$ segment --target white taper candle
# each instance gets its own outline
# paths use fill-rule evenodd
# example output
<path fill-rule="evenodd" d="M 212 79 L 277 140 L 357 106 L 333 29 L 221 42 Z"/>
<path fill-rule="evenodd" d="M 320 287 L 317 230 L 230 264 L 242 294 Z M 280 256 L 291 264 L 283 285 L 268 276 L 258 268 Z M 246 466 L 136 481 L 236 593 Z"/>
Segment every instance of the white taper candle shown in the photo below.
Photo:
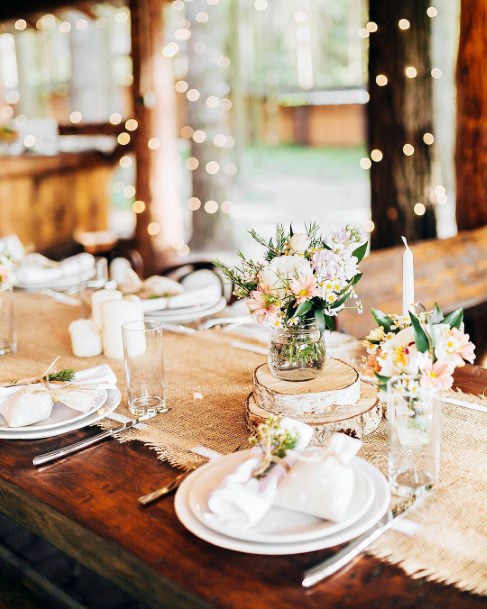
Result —
<path fill-rule="evenodd" d="M 409 308 L 414 304 L 414 257 L 405 237 L 401 236 L 402 240 L 406 248 L 403 255 L 403 316 L 408 317 Z"/>

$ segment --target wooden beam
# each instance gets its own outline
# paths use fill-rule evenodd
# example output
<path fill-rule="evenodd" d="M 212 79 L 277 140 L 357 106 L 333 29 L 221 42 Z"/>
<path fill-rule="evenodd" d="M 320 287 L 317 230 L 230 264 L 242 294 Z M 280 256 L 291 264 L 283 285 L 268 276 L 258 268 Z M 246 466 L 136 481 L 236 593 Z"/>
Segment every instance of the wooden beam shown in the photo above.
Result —
<path fill-rule="evenodd" d="M 487 225 L 487 34 L 487 2 L 483 0 L 461 0 L 461 11 L 460 36 L 457 66 L 457 123 L 456 156 L 457 191 L 456 217 L 459 230 L 467 230 Z"/>

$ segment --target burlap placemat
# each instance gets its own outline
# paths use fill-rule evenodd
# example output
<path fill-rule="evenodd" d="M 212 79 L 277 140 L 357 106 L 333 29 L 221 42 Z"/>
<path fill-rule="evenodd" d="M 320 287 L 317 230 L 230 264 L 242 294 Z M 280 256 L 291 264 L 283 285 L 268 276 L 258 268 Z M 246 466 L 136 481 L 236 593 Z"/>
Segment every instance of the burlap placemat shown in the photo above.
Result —
<path fill-rule="evenodd" d="M 414 512 L 412 519 L 420 525 L 413 538 L 390 530 L 372 548 L 371 553 L 389 562 L 400 565 L 409 575 L 447 583 L 478 594 L 487 594 L 487 534 L 485 522 L 485 504 L 487 500 L 485 459 L 487 442 L 486 413 L 444 403 L 441 460 L 441 482 L 429 499 Z M 199 445 L 222 453 L 229 453 L 242 443 L 247 435 L 244 420 L 244 399 L 251 389 L 253 369 L 264 360 L 263 356 L 230 347 L 231 337 L 212 331 L 188 337 L 167 334 L 165 338 L 165 360 L 170 412 L 153 419 L 144 429 L 131 431 L 121 436 L 120 441 L 140 440 L 155 450 L 160 458 L 181 466 L 201 461 L 192 451 Z M 19 354 L 1 359 L 0 378 L 4 379 L 41 372 L 56 355 L 62 355 L 62 365 L 80 369 L 108 361 L 118 376 L 120 388 L 124 391 L 124 378 L 121 362 L 99 358 L 81 360 L 71 355 L 67 326 L 72 319 L 79 317 L 81 311 L 40 296 L 16 294 L 16 307 L 19 332 Z M 377 431 L 364 439 L 360 455 L 385 473 L 387 454 L 387 425 L 383 421 Z M 128 414 L 124 398 L 118 412 Z"/>

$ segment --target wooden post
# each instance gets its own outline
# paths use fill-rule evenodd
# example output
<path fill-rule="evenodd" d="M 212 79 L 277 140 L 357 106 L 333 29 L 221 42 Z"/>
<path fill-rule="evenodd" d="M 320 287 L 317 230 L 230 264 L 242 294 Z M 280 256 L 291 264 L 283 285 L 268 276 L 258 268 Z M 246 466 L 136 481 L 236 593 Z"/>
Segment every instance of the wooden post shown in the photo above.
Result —
<path fill-rule="evenodd" d="M 458 230 L 473 229 L 487 224 L 487 3 L 483 0 L 462 0 L 461 8 L 460 36 L 457 67 L 457 123 L 456 156 L 457 192 L 456 217 Z"/>
<path fill-rule="evenodd" d="M 145 209 L 137 215 L 135 243 L 144 260 L 146 275 L 157 271 L 164 261 L 170 259 L 171 245 L 182 238 L 183 228 L 182 216 L 177 183 L 176 128 L 176 112 L 171 67 L 161 55 L 164 39 L 162 6 L 164 0 L 130 0 L 133 73 L 133 102 L 135 118 L 138 122 L 134 148 L 136 159 L 136 197 L 145 203 Z M 147 145 L 152 138 L 160 141 L 151 148 Z M 150 235 L 147 229 L 153 223 Z"/>
<path fill-rule="evenodd" d="M 412 241 L 436 236 L 435 212 L 431 204 L 431 149 L 423 140 L 424 133 L 432 133 L 432 85 L 429 47 L 430 41 L 430 18 L 425 13 L 430 3 L 426 0 L 405 0 L 401 2 L 392 2 L 388 0 L 370 0 L 369 20 L 378 24 L 378 30 L 370 34 L 369 55 L 369 83 L 370 101 L 368 105 L 368 136 L 369 150 L 379 149 L 384 157 L 378 162 L 372 162 L 371 173 L 371 194 L 372 216 L 375 226 L 372 236 L 372 247 L 376 249 L 397 245 L 402 234 Z M 415 215 L 414 210 L 415 203 L 422 203 L 426 208 L 425 215 Z M 408 78 L 404 72 L 409 65 L 417 70 L 416 78 Z M 414 154 L 407 156 L 402 149 L 406 143 L 414 147 Z M 380 87 L 375 78 L 380 75 L 386 76 L 388 83 Z M 398 27 L 401 19 L 409 20 L 410 28 L 402 30 Z"/>

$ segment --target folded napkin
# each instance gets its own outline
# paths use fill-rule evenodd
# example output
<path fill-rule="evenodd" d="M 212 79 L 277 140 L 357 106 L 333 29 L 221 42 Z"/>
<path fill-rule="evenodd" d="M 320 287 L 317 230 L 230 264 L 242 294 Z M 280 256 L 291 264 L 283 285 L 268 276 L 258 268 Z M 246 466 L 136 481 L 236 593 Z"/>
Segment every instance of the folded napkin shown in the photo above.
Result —
<path fill-rule="evenodd" d="M 182 284 L 175 284 L 180 286 L 181 293 L 172 296 L 160 298 L 151 298 L 142 302 L 144 312 L 185 308 L 200 305 L 209 305 L 218 302 L 222 295 L 222 290 L 220 282 L 217 276 L 210 271 L 204 270 L 200 270 L 193 273 L 183 280 Z M 173 281 L 160 277 L 166 281 Z"/>
<path fill-rule="evenodd" d="M 300 460 L 295 465 L 279 486 L 274 505 L 291 510 L 312 515 L 327 520 L 338 522 L 344 519 L 351 502 L 355 483 L 354 472 L 348 464 L 356 455 L 362 445 L 361 441 L 350 437 L 342 433 L 336 433 L 332 437 L 327 447 L 313 447 L 307 450 Z"/>
<path fill-rule="evenodd" d="M 12 234 L 2 238 L 0 238 L 0 254 L 4 254 L 14 262 L 19 262 L 23 259 L 25 254 L 25 250 L 23 245 L 19 238 L 16 234 Z"/>
<path fill-rule="evenodd" d="M 84 413 L 88 412 L 102 393 L 116 385 L 117 378 L 107 363 L 99 366 L 83 370 L 75 373 L 73 381 L 61 387 L 52 384 L 52 392 L 39 384 L 10 387 L 0 387 L 0 413 L 6 420 L 10 427 L 23 427 L 49 418 L 53 407 L 53 402 L 61 402 L 72 409 Z M 68 389 L 74 385 L 83 389 Z"/>
<path fill-rule="evenodd" d="M 0 413 L 5 419 L 10 427 L 14 428 L 27 426 L 46 419 L 50 417 L 53 406 L 53 401 L 50 395 L 47 391 L 41 392 L 39 384 L 34 386 L 24 387 L 18 390 L 0 404 Z"/>
<path fill-rule="evenodd" d="M 110 264 L 110 278 L 116 282 L 118 287 L 123 294 L 134 294 L 138 293 L 142 286 L 142 282 L 138 275 L 132 268 L 129 261 L 125 258 L 117 257 Z"/>
<path fill-rule="evenodd" d="M 252 476 L 253 472 L 260 462 L 262 453 L 261 449 L 256 447 L 251 450 L 251 456 L 238 466 L 236 470 L 226 477 L 221 485 L 209 495 L 208 504 L 211 513 L 210 518 L 214 517 L 223 524 L 235 526 L 241 528 L 248 528 L 258 523 L 270 508 L 275 498 L 279 484 L 286 474 L 286 470 L 283 465 L 275 464 L 265 476 L 259 479 Z M 281 427 L 299 435 L 298 443 L 294 450 L 299 451 L 305 449 L 311 439 L 313 432 L 311 427 L 293 419 L 283 418 L 281 422 Z M 296 459 L 290 455 L 284 459 L 288 467 L 292 467 Z"/>
<path fill-rule="evenodd" d="M 69 279 L 77 277 L 84 277 L 91 270 L 95 271 L 95 259 L 91 254 L 83 253 L 70 257 L 58 263 L 50 260 L 42 255 L 36 253 L 26 255 L 15 271 L 16 282 L 21 285 L 36 285 L 43 284 L 62 279 Z"/>

